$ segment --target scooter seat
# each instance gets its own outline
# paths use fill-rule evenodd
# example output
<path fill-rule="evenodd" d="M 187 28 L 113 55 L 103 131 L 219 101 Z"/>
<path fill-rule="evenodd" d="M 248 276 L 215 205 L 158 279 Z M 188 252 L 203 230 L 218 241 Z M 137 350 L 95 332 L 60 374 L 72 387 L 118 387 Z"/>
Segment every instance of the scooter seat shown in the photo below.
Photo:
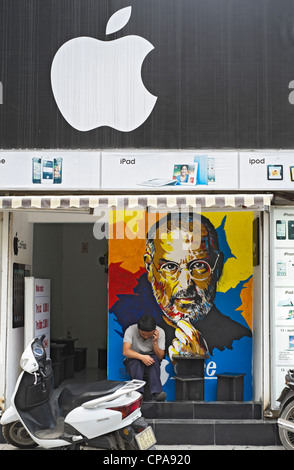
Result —
<path fill-rule="evenodd" d="M 107 380 L 86 384 L 72 384 L 68 385 L 63 389 L 58 398 L 58 402 L 60 407 L 63 411 L 68 412 L 77 407 L 81 405 L 87 401 L 102 397 L 112 393 L 123 386 L 126 382 Z"/>

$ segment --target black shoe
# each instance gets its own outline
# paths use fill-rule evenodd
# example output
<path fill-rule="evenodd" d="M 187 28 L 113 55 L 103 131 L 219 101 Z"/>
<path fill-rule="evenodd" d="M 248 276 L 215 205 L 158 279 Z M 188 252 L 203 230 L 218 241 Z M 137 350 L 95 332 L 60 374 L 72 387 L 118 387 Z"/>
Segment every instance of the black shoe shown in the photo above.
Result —
<path fill-rule="evenodd" d="M 163 391 L 159 392 L 161 393 L 153 394 L 152 396 L 153 400 L 158 401 L 165 401 L 166 397 L 166 393 Z"/>

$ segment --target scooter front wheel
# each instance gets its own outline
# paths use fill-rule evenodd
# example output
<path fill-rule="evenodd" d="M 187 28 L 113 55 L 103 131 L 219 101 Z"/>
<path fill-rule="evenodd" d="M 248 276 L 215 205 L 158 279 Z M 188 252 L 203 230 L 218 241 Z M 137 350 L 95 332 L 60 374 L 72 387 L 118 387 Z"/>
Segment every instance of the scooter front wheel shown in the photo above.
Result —
<path fill-rule="evenodd" d="M 27 449 L 36 447 L 37 445 L 30 436 L 20 421 L 16 421 L 11 423 L 3 425 L 2 430 L 3 436 L 7 443 L 19 448 L 23 449 Z"/>
<path fill-rule="evenodd" d="M 281 442 L 285 449 L 290 450 L 294 450 L 294 433 L 290 431 L 283 429 L 279 427 L 279 434 Z M 292 400 L 283 410 L 281 413 L 280 418 L 290 421 L 294 422 L 294 403 Z"/>

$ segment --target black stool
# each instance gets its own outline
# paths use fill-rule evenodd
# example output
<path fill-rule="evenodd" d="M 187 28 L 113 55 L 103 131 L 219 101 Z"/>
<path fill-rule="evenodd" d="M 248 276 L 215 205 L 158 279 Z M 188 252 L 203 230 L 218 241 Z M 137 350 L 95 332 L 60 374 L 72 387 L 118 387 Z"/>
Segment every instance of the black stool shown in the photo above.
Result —
<path fill-rule="evenodd" d="M 204 401 L 204 361 L 209 356 L 193 356 L 173 355 L 172 359 L 174 360 L 176 364 L 175 371 L 177 375 L 174 377 L 176 381 L 176 391 L 175 389 L 176 400 L 183 401 Z"/>
<path fill-rule="evenodd" d="M 175 394 L 176 396 L 176 400 L 183 401 L 204 401 L 204 378 L 196 377 L 193 376 L 191 377 L 188 376 L 182 377 L 175 376 L 176 384 Z"/>
<path fill-rule="evenodd" d="M 221 374 L 217 374 L 217 401 L 243 401 L 244 376 L 247 374 L 237 373 L 223 373 Z"/>

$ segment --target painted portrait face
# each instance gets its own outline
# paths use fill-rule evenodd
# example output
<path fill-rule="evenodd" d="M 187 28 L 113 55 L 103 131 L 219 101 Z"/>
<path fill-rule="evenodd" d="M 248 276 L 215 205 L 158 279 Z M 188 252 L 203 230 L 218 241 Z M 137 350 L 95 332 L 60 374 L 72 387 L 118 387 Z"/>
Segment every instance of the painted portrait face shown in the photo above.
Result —
<path fill-rule="evenodd" d="M 210 310 L 214 302 L 216 291 L 216 285 L 221 273 L 223 259 L 223 255 L 211 245 L 211 239 L 208 228 L 198 220 L 193 222 L 192 230 L 191 225 L 178 227 L 176 223 L 172 223 L 169 228 L 158 230 L 145 255 L 145 264 L 148 274 L 148 279 L 152 287 L 153 293 L 163 313 L 174 323 L 181 319 L 187 319 L 197 321 L 204 317 Z"/>

